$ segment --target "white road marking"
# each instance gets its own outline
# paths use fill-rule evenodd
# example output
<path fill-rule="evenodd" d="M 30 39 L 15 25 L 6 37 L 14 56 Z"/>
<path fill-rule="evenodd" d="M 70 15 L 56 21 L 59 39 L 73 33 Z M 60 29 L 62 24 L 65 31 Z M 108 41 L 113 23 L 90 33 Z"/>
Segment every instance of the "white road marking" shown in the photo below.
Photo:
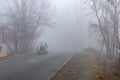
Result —
<path fill-rule="evenodd" d="M 33 63 L 37 61 L 38 61 L 38 59 L 34 59 L 34 60 L 29 61 L 29 63 Z"/>

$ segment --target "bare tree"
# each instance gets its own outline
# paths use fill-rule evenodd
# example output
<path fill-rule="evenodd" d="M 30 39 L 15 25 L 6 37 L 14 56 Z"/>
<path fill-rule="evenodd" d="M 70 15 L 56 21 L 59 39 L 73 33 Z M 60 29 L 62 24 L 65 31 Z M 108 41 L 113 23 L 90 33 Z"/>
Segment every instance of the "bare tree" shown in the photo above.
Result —
<path fill-rule="evenodd" d="M 108 62 L 105 64 L 108 64 L 109 68 L 111 65 L 112 69 L 119 70 L 120 70 L 120 68 L 117 67 L 120 65 L 120 53 L 119 51 L 120 47 L 119 36 L 120 38 L 119 34 L 120 20 L 120 0 L 91 0 L 92 4 L 92 9 L 95 13 L 95 14 L 97 21 L 97 22 L 91 24 L 90 27 L 91 27 L 95 30 L 96 30 L 97 33 L 98 31 L 101 37 L 98 38 L 101 38 L 103 46 L 104 45 L 106 49 L 106 58 L 105 56 L 106 60 L 104 61 Z"/>
<path fill-rule="evenodd" d="M 7 28 L 5 29 L 8 29 L 6 35 L 7 36 L 5 40 L 7 41 L 12 50 L 12 52 L 17 53 L 25 53 L 32 49 L 33 42 L 36 38 L 36 34 L 41 32 L 42 27 L 45 26 L 49 26 L 50 16 L 50 6 L 48 2 L 46 1 L 48 0 L 6 0 L 4 1 L 8 4 L 5 6 L 5 10 L 6 10 L 2 16 L 3 16 L 3 20 L 5 20 L 5 21 L 4 25 L 5 24 Z"/>

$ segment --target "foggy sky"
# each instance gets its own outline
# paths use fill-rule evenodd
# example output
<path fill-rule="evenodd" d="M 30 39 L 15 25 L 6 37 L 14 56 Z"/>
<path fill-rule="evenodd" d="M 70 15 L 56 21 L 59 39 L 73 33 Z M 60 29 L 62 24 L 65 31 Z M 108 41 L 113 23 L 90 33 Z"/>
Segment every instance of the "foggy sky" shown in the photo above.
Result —
<path fill-rule="evenodd" d="M 93 39 L 95 38 L 90 38 L 89 35 L 89 24 L 91 16 L 86 15 L 91 11 L 89 11 L 89 7 L 88 9 L 84 4 L 83 0 L 80 1 L 82 2 L 77 2 L 77 0 L 51 0 L 50 1 L 52 5 L 56 11 L 55 12 L 55 17 L 56 21 L 53 26 L 52 28 L 48 29 L 45 31 L 44 32 L 40 39 L 41 40 L 45 41 L 47 42 L 49 46 L 49 50 L 58 51 L 79 51 L 84 48 L 91 46 L 94 47 L 96 43 L 97 42 Z M 78 0 L 79 1 L 81 0 Z"/>

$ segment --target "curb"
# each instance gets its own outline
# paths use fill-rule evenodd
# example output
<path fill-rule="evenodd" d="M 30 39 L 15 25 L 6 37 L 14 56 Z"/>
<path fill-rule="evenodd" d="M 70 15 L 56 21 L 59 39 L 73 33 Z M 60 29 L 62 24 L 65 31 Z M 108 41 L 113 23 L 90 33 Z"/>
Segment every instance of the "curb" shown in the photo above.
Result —
<path fill-rule="evenodd" d="M 61 70 L 72 58 L 72 56 L 68 58 L 63 64 L 64 65 L 62 65 L 58 68 L 57 69 L 57 70 L 50 75 L 47 79 L 48 80 L 54 80 L 57 75 L 58 75 Z"/>

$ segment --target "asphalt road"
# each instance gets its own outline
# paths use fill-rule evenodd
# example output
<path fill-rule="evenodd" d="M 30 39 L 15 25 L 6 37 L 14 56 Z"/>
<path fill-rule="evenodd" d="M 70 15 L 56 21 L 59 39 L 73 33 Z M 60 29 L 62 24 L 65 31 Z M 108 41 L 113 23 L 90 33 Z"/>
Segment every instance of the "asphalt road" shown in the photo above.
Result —
<path fill-rule="evenodd" d="M 58 69 L 60 65 L 61 66 L 71 55 L 72 54 L 66 54 L 62 53 L 58 54 L 49 54 L 49 53 L 45 55 L 40 55 L 38 56 L 34 54 L 25 56 L 20 58 L 7 60 L 3 61 L 0 61 L 0 80 L 47 80 L 47 79 L 50 75 L 51 74 Z"/>

